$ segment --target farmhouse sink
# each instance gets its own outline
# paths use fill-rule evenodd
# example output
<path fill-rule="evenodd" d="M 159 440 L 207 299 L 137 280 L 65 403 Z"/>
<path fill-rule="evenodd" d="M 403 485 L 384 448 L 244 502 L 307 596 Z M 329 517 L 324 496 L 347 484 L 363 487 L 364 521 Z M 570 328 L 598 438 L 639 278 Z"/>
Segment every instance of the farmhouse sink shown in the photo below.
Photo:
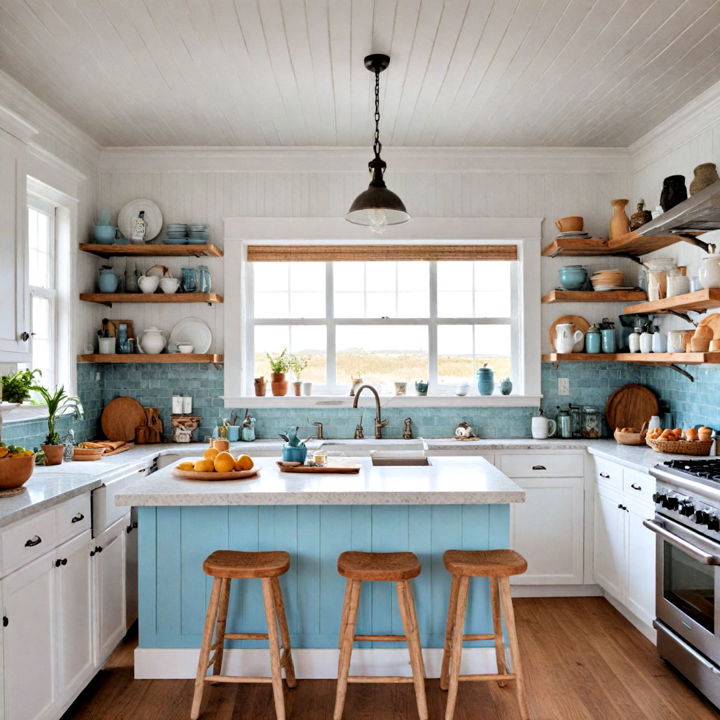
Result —
<path fill-rule="evenodd" d="M 369 439 L 355 440 L 327 440 L 322 442 L 319 447 L 319 451 L 332 455 L 357 456 L 380 455 L 391 454 L 395 456 L 402 454 L 408 454 L 412 456 L 421 454 L 426 456 L 427 450 L 427 443 L 423 438 L 409 440 L 394 439 L 382 440 Z"/>
<path fill-rule="evenodd" d="M 399 467 L 408 466 L 426 466 L 430 465 L 429 459 L 426 457 L 420 457 L 408 456 L 404 457 L 384 456 L 371 455 L 371 461 L 373 466 L 395 466 Z"/>

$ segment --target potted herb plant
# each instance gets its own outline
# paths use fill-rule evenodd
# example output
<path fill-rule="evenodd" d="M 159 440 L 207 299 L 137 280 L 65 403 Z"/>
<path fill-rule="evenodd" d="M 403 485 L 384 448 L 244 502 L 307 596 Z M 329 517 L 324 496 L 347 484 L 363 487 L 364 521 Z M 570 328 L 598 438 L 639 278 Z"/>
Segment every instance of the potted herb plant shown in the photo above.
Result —
<path fill-rule="evenodd" d="M 301 374 L 307 366 L 309 362 L 309 357 L 302 357 L 293 354 L 289 356 L 289 365 L 294 375 L 295 379 L 293 383 L 294 393 L 295 396 L 301 396 L 302 392 L 302 387 Z"/>
<path fill-rule="evenodd" d="M 3 376 L 0 380 L 0 401 L 16 404 L 20 404 L 29 399 L 30 394 L 36 375 L 41 375 L 40 369 L 31 370 L 27 369 L 18 371 L 12 374 Z"/>
<path fill-rule="evenodd" d="M 61 443 L 60 435 L 56 428 L 56 422 L 59 416 L 71 411 L 76 418 L 83 418 L 83 409 L 79 398 L 67 394 L 63 386 L 58 387 L 53 394 L 44 386 L 31 386 L 31 390 L 35 391 L 40 395 L 48 410 L 48 432 L 45 442 L 41 447 L 46 457 L 45 465 L 56 465 L 62 463 L 64 447 Z"/>
<path fill-rule="evenodd" d="M 290 356 L 287 352 L 287 347 L 280 354 L 274 356 L 269 353 L 265 353 L 270 365 L 271 373 L 271 388 L 273 396 L 283 396 L 287 394 L 288 387 L 288 383 L 286 379 L 286 374 L 290 367 Z"/>

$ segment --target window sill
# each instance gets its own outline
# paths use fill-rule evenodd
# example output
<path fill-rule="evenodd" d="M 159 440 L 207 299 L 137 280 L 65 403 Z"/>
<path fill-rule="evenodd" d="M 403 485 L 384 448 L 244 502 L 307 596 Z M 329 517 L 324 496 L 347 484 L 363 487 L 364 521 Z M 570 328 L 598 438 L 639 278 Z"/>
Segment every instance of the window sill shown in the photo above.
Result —
<path fill-rule="evenodd" d="M 24 404 L 17 407 L 5 410 L 3 407 L 2 416 L 2 423 L 6 425 L 21 422 L 46 419 L 48 418 L 48 411 L 46 405 L 38 405 Z"/>
<path fill-rule="evenodd" d="M 487 396 L 469 395 L 462 397 L 446 395 L 424 397 L 413 395 L 409 396 L 381 396 L 380 401 L 383 408 L 447 407 L 539 407 L 542 395 L 497 395 Z M 260 408 L 352 408 L 353 398 L 345 396 L 289 396 L 269 396 L 260 397 L 254 396 L 223 396 L 225 407 Z M 374 407 L 374 399 L 372 395 L 363 393 L 359 402 L 360 407 Z"/>

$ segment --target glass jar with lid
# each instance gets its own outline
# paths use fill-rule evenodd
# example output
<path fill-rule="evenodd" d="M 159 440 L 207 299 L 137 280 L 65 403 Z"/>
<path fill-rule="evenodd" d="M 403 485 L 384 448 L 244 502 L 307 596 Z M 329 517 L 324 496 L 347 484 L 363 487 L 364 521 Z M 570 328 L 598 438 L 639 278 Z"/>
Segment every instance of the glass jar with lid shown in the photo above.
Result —
<path fill-rule="evenodd" d="M 582 436 L 585 438 L 595 439 L 601 437 L 601 421 L 600 412 L 596 406 L 584 406 L 582 413 Z"/>

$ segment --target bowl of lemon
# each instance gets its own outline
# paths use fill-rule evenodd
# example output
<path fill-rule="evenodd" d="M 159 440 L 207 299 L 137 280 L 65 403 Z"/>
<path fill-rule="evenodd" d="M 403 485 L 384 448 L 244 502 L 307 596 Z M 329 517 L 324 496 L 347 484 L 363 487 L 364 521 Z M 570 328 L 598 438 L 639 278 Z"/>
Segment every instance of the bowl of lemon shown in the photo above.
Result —
<path fill-rule="evenodd" d="M 229 451 L 221 451 L 216 448 L 212 447 L 206 450 L 202 458 L 196 458 L 184 460 L 174 467 L 172 473 L 177 477 L 193 480 L 228 480 L 248 478 L 258 475 L 259 469 L 250 456 L 243 454 L 234 457 Z"/>
<path fill-rule="evenodd" d="M 31 476 L 33 472 L 35 463 L 35 456 L 33 451 L 19 446 L 11 445 L 7 446 L 0 442 L 0 491 L 12 490 L 21 487 Z"/>

